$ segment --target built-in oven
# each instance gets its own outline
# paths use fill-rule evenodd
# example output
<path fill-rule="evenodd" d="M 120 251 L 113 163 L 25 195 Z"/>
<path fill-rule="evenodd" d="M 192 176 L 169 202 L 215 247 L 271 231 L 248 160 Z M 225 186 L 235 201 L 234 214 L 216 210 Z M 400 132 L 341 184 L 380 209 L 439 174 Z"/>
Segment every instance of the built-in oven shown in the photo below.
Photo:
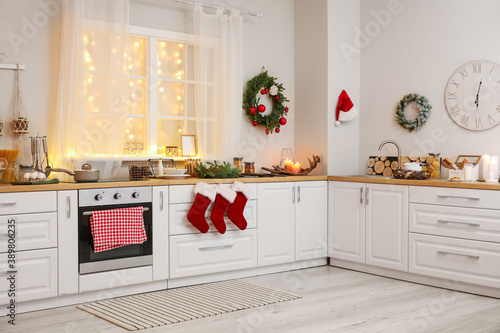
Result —
<path fill-rule="evenodd" d="M 153 244 L 152 243 L 153 232 L 152 217 L 152 198 L 151 187 L 128 187 L 126 188 L 112 188 L 79 190 L 78 225 L 79 251 L 79 274 L 85 274 L 120 269 L 152 265 Z M 93 211 L 143 206 L 143 211 L 144 227 L 146 232 L 147 240 L 141 244 L 135 244 L 127 245 L 109 250 L 95 253 L 90 223 L 90 218 Z"/>

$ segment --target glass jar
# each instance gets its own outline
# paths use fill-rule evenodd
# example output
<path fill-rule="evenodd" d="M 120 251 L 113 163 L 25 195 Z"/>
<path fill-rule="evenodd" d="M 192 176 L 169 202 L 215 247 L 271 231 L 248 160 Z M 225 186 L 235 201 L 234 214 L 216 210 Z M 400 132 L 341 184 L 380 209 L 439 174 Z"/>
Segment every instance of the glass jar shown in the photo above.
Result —
<path fill-rule="evenodd" d="M 255 173 L 255 171 L 254 162 L 245 162 L 245 173 Z"/>
<path fill-rule="evenodd" d="M 440 178 L 440 172 L 441 166 L 440 161 L 441 163 L 440 153 L 428 153 L 429 156 L 427 161 L 428 169 L 428 170 L 430 174 L 430 178 Z"/>
<path fill-rule="evenodd" d="M 26 173 L 30 173 L 33 172 L 33 166 L 31 165 L 19 165 L 19 171 L 18 178 L 21 182 L 22 181 L 24 180 L 24 176 Z"/>
<path fill-rule="evenodd" d="M 234 157 L 233 160 L 233 166 L 241 171 L 240 172 L 240 173 L 243 172 L 243 157 Z"/>
<path fill-rule="evenodd" d="M 9 183 L 17 181 L 16 175 L 15 168 L 16 161 L 8 161 L 8 163 L 7 167 L 3 173 L 2 178 L 2 183 Z"/>

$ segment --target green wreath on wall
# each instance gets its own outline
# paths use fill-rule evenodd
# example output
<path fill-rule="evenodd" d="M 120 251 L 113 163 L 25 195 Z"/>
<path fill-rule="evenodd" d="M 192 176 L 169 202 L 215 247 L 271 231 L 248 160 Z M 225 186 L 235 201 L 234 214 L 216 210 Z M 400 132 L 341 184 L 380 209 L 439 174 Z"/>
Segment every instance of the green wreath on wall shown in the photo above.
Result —
<path fill-rule="evenodd" d="M 395 120 L 397 121 L 399 125 L 410 132 L 416 129 L 418 130 L 425 124 L 429 117 L 432 107 L 426 97 L 416 94 L 408 94 L 397 104 Z M 405 116 L 404 111 L 406 106 L 414 101 L 414 106 L 419 110 L 417 118 L 413 120 L 408 120 Z"/>
<path fill-rule="evenodd" d="M 290 109 L 283 104 L 290 101 L 283 95 L 284 88 L 282 84 L 276 82 L 276 78 L 268 75 L 267 71 L 265 71 L 250 80 L 247 84 L 247 88 L 243 95 L 243 107 L 248 118 L 252 122 L 253 126 L 264 126 L 266 129 L 266 135 L 273 132 L 280 133 L 280 127 L 285 125 L 287 121 L 285 117 Z M 260 97 L 267 95 L 269 94 L 273 102 L 272 112 L 266 116 L 261 114 L 266 111 L 266 106 L 260 103 Z"/>

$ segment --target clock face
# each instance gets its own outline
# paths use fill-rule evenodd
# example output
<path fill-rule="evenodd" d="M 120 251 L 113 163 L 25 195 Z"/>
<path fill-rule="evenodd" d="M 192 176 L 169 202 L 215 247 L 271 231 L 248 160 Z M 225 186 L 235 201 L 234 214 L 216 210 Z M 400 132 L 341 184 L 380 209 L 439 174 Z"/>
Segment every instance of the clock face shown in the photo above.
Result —
<path fill-rule="evenodd" d="M 489 129 L 500 124 L 500 65 L 490 61 L 480 60 L 476 60 L 467 63 L 459 67 L 452 75 L 445 89 L 445 105 L 449 115 L 454 122 L 463 128 L 474 131 L 479 131 Z"/>

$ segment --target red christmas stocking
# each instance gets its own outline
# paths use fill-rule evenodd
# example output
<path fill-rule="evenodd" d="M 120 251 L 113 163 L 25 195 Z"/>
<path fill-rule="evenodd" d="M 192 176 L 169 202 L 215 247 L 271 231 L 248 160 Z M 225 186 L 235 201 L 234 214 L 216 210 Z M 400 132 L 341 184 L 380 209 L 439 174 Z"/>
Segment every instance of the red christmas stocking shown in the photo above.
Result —
<path fill-rule="evenodd" d="M 229 187 L 220 184 L 216 186 L 217 194 L 211 214 L 210 218 L 211 218 L 213 224 L 219 232 L 219 233 L 224 234 L 226 230 L 226 224 L 224 219 L 224 215 L 228 207 L 234 200 L 236 196 L 236 192 Z"/>
<path fill-rule="evenodd" d="M 195 195 L 195 199 L 187 215 L 188 221 L 194 226 L 202 233 L 206 233 L 209 229 L 208 223 L 205 218 L 205 213 L 207 209 L 210 204 L 215 198 L 216 194 L 215 189 L 211 188 L 207 183 L 200 182 L 195 185 L 194 191 Z"/>
<path fill-rule="evenodd" d="M 229 207 L 227 211 L 227 215 L 230 220 L 241 230 L 245 230 L 247 227 L 247 222 L 243 215 L 243 212 L 246 205 L 247 201 L 250 196 L 250 191 L 248 187 L 244 184 L 236 180 L 231 187 L 236 193 L 236 197 L 233 203 Z"/>

